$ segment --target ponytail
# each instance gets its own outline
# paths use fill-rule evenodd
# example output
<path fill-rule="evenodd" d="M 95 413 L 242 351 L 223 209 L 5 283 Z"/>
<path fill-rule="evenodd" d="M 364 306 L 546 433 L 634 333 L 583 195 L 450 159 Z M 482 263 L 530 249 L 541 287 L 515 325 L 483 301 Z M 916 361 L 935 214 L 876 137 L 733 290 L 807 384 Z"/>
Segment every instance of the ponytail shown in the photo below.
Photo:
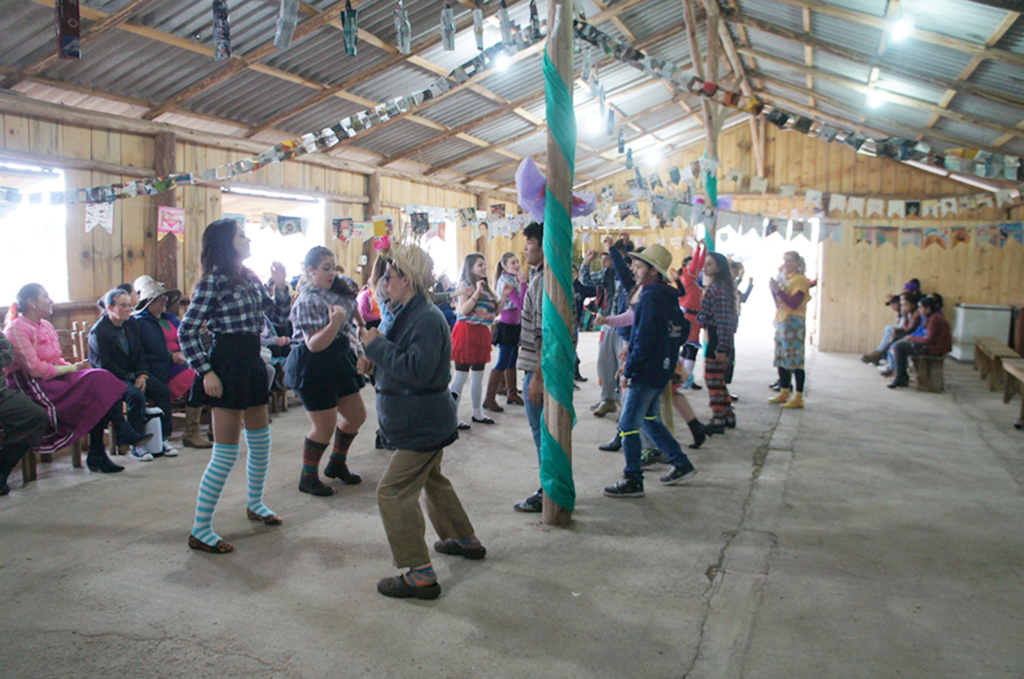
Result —
<path fill-rule="evenodd" d="M 19 315 L 23 314 L 27 307 L 28 301 L 37 299 L 46 290 L 43 286 L 37 283 L 29 283 L 20 288 L 16 296 L 16 301 L 9 306 L 5 322 L 6 326 L 14 321 Z"/>

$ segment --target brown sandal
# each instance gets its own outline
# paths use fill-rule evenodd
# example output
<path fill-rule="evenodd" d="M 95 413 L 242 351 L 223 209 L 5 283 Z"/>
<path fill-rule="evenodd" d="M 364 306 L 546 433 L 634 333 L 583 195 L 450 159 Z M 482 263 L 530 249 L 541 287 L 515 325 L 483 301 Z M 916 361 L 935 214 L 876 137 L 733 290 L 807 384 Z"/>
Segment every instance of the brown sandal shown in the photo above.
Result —
<path fill-rule="evenodd" d="M 283 519 L 278 514 L 272 514 L 268 516 L 262 516 L 247 508 L 247 517 L 251 520 L 260 521 L 266 525 L 275 526 L 281 525 L 283 523 Z"/>
<path fill-rule="evenodd" d="M 234 547 L 230 544 L 223 540 L 219 540 L 216 545 L 212 546 L 205 543 L 200 540 L 191 534 L 188 539 L 188 546 L 192 549 L 206 552 L 214 554 L 226 554 L 234 551 Z"/>

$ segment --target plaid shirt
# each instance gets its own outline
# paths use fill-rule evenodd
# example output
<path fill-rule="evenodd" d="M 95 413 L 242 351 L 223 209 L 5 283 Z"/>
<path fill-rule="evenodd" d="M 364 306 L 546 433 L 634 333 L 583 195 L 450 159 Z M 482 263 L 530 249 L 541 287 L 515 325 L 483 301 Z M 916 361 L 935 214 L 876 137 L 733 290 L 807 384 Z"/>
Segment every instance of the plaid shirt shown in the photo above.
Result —
<path fill-rule="evenodd" d="M 333 289 L 325 289 L 307 284 L 301 286 L 299 296 L 292 305 L 290 317 L 293 327 L 293 340 L 303 341 L 325 328 L 330 322 L 329 314 L 331 305 L 341 306 L 346 314 L 345 320 L 339 328 L 337 336 L 347 335 L 354 329 L 353 318 L 357 302 L 354 296 L 341 293 Z"/>
<path fill-rule="evenodd" d="M 198 281 L 189 307 L 178 329 L 178 333 L 181 350 L 193 370 L 202 375 L 212 369 L 208 356 L 201 344 L 200 331 L 204 321 L 209 330 L 216 334 L 246 334 L 259 336 L 264 328 L 264 312 L 268 315 L 274 324 L 287 323 L 292 297 L 286 288 L 278 288 L 274 297 L 249 269 L 243 269 L 242 275 L 245 282 L 234 289 L 228 277 L 217 272 L 205 276 Z"/>
<path fill-rule="evenodd" d="M 733 338 L 737 325 L 737 301 L 735 295 L 731 295 L 717 282 L 712 282 L 704 291 L 698 320 L 704 327 L 715 326 L 717 334 L 719 351 L 727 352 L 733 348 Z"/>

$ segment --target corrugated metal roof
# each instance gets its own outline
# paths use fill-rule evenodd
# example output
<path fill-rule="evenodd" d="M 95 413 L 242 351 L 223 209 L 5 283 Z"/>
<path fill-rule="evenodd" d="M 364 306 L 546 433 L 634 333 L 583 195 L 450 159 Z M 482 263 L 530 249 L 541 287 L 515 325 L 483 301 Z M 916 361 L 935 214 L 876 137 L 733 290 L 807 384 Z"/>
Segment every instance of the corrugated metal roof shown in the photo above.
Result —
<path fill-rule="evenodd" d="M 625 95 L 617 97 L 613 95 L 611 99 L 615 106 L 628 116 L 633 115 L 669 100 L 672 96 L 662 83 L 657 79 L 651 81 L 649 85 L 639 90 L 632 91 Z"/>
<path fill-rule="evenodd" d="M 509 139 L 534 128 L 534 124 L 515 114 L 509 113 L 478 127 L 470 129 L 468 134 L 492 143 L 496 143 L 503 139 Z"/>
<path fill-rule="evenodd" d="M 965 141 L 967 144 L 981 146 L 990 146 L 994 145 L 995 140 L 1002 136 L 1000 133 L 982 128 L 966 123 L 945 119 L 941 119 L 934 127 L 935 130 L 954 136 Z"/>
<path fill-rule="evenodd" d="M 333 86 L 350 79 L 356 75 L 376 66 L 391 58 L 391 54 L 363 42 L 358 43 L 358 56 L 351 57 L 346 54 L 341 32 L 334 30 L 321 30 L 304 39 L 295 41 L 289 49 L 275 54 L 263 61 L 268 65 L 293 73 L 312 81 Z"/>
<path fill-rule="evenodd" d="M 440 164 L 480 149 L 481 147 L 457 138 L 452 138 L 428 147 L 413 155 L 411 159 L 429 166 Z"/>
<path fill-rule="evenodd" d="M 812 11 L 811 16 L 811 33 L 817 38 L 827 42 L 845 47 L 865 54 L 865 60 L 870 61 L 876 53 L 883 34 L 882 30 Z"/>
<path fill-rule="evenodd" d="M 942 99 L 946 92 L 945 88 L 939 88 L 919 82 L 888 75 L 883 71 L 878 80 L 877 85 L 879 89 L 890 91 L 937 105 Z"/>
<path fill-rule="evenodd" d="M 277 128 L 298 134 L 322 130 L 323 128 L 332 126 L 341 120 L 366 109 L 358 104 L 335 97 L 331 97 L 273 126 Z"/>
<path fill-rule="evenodd" d="M 538 133 L 511 145 L 502 145 L 508 150 L 523 156 L 532 155 L 541 152 L 546 148 L 547 140 L 547 136 L 546 132 L 538 132 Z"/>
<path fill-rule="evenodd" d="M 1003 150 L 1008 154 L 1024 156 L 1024 141 L 1018 138 L 1011 141 L 1003 146 Z"/>
<path fill-rule="evenodd" d="M 868 83 L 871 69 L 869 66 L 859 64 L 844 58 L 825 53 L 819 50 L 814 52 L 813 57 L 813 61 L 814 67 L 862 83 Z"/>
<path fill-rule="evenodd" d="M 884 57 L 884 61 L 900 68 L 922 73 L 926 73 L 939 78 L 956 79 L 973 57 L 969 54 L 933 44 L 915 40 L 905 40 L 897 43 L 889 42 Z"/>
<path fill-rule="evenodd" d="M 504 71 L 493 71 L 481 80 L 480 84 L 495 93 L 509 101 L 515 101 L 531 93 L 541 91 L 544 86 L 542 67 L 543 58 L 542 54 L 533 54 L 512 64 Z"/>
<path fill-rule="evenodd" d="M 451 128 L 461 126 L 473 120 L 497 110 L 500 105 L 467 89 L 456 93 L 427 108 L 417 111 L 418 115 Z"/>
<path fill-rule="evenodd" d="M 664 140 L 672 139 L 688 131 L 698 128 L 704 129 L 704 124 L 702 118 L 698 116 L 690 116 L 674 124 L 669 125 L 658 130 L 655 136 Z"/>
<path fill-rule="evenodd" d="M 394 13 L 399 5 L 395 0 L 374 0 L 359 6 L 359 27 L 376 36 L 388 44 L 397 45 L 397 38 L 394 23 Z M 407 0 L 404 5 L 408 15 L 412 35 L 413 49 L 417 43 L 438 36 L 440 23 L 440 13 L 445 4 L 444 0 Z M 469 10 L 457 2 L 450 2 L 456 21 Z"/>
<path fill-rule="evenodd" d="M 410 66 L 406 63 L 401 63 L 393 66 L 387 70 L 386 75 L 370 79 L 350 88 L 351 93 L 364 97 L 372 101 L 379 102 L 426 89 L 438 79 L 438 75 L 429 73 L 417 67 Z"/>
<path fill-rule="evenodd" d="M 290 109 L 315 95 L 319 91 L 252 71 L 244 71 L 204 91 L 187 102 L 186 106 L 195 111 L 236 120 L 251 125 L 257 124 L 270 117 Z"/>
<path fill-rule="evenodd" d="M 649 115 L 642 116 L 635 121 L 638 126 L 649 132 L 655 132 L 659 129 L 670 125 L 676 123 L 685 116 L 689 115 L 681 107 L 675 106 L 671 106 Z"/>
<path fill-rule="evenodd" d="M 0 13 L 9 29 L 0 32 L 0 64 L 20 68 L 24 67 L 54 51 L 56 47 L 56 38 L 54 28 L 54 10 L 34 3 L 17 0 L 0 0 Z M 11 31 L 10 27 L 18 27 Z"/>
<path fill-rule="evenodd" d="M 448 169 L 461 174 L 474 175 L 499 167 L 507 163 L 515 162 L 514 160 L 502 155 L 491 152 L 469 159 Z"/>
<path fill-rule="evenodd" d="M 683 26 L 684 20 L 682 5 L 678 0 L 652 0 L 620 14 L 618 18 L 623 22 L 634 36 L 639 43 L 651 36 L 660 33 L 673 26 Z"/>
<path fill-rule="evenodd" d="M 901 0 L 898 11 L 898 16 L 912 19 L 916 28 L 943 34 L 980 44 L 985 43 L 1006 15 L 1006 11 L 974 2 L 966 3 L 961 0 Z"/>
<path fill-rule="evenodd" d="M 369 150 L 387 157 L 393 156 L 402 152 L 441 134 L 439 131 L 405 120 L 399 120 L 376 133 L 373 128 L 353 138 L 350 145 Z"/>
<path fill-rule="evenodd" d="M 44 75 L 53 79 L 71 81 L 85 86 L 154 101 L 161 101 L 224 66 L 209 57 L 161 43 L 136 35 L 116 30 L 104 33 L 88 44 L 90 57 L 84 60 L 59 61 L 44 71 Z"/>
<path fill-rule="evenodd" d="M 803 63 L 804 53 L 803 47 L 798 43 L 752 28 L 747 28 L 748 43 L 753 49 L 801 64 Z"/>
<path fill-rule="evenodd" d="M 1024 99 L 1024 71 L 1018 66 L 1004 62 L 989 60 L 982 63 L 971 77 L 970 81 L 978 86 L 991 91 L 1004 94 L 1013 97 Z"/>
<path fill-rule="evenodd" d="M 826 3 L 832 5 L 880 17 L 885 16 L 890 0 L 825 0 Z"/>
<path fill-rule="evenodd" d="M 953 99 L 949 107 L 950 109 L 976 118 L 996 121 L 1013 128 L 1024 119 L 1024 109 L 994 102 L 964 93 L 958 93 Z"/>
<path fill-rule="evenodd" d="M 770 0 L 737 0 L 737 5 L 740 11 L 753 17 L 765 20 L 792 30 L 802 32 L 803 28 L 802 10 L 798 7 Z"/>
<path fill-rule="evenodd" d="M 1024 22 L 1018 20 L 1007 32 L 996 45 L 998 48 L 1010 51 L 1019 54 L 1024 54 Z"/>

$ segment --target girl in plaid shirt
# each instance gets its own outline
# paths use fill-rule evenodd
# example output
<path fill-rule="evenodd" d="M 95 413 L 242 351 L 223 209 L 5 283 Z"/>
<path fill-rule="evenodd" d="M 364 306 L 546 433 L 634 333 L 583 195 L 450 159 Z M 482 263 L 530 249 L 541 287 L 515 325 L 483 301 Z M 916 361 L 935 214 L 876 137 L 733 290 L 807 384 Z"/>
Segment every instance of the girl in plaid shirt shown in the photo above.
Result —
<path fill-rule="evenodd" d="M 190 395 L 190 405 L 209 405 L 212 409 L 215 441 L 210 462 L 201 481 L 194 525 L 188 540 L 189 548 L 217 554 L 232 552 L 234 548 L 212 531 L 213 515 L 229 474 L 238 458 L 240 431 L 244 422 L 248 452 L 246 467 L 248 486 L 247 517 L 268 525 L 279 525 L 284 521 L 264 504 L 263 497 L 270 458 L 271 440 L 268 409 L 269 392 L 264 364 L 260 356 L 260 337 L 265 312 L 276 325 L 286 323 L 291 302 L 283 265 L 275 261 L 271 268 L 272 294 L 242 262 L 250 256 L 250 243 L 241 225 L 232 220 L 218 220 L 209 225 L 203 235 L 201 259 L 203 275 L 196 285 L 190 305 L 178 329 L 181 350 L 197 376 Z M 215 338 L 208 355 L 200 343 L 200 330 L 204 322 Z"/>
<path fill-rule="evenodd" d="M 357 307 L 358 286 L 353 280 L 336 273 L 336 256 L 328 248 L 320 246 L 311 249 L 304 260 L 305 280 L 300 285 L 300 293 L 291 310 L 294 339 L 300 342 L 289 355 L 286 365 L 286 385 L 294 389 L 304 404 L 312 425 L 303 445 L 303 463 L 298 490 L 318 496 L 331 496 L 335 491 L 320 480 L 318 472 L 320 461 L 333 436 L 333 450 L 324 475 L 352 485 L 361 483 L 361 476 L 349 472 L 346 462 L 349 447 L 367 416 L 360 392 L 365 382 L 356 370 L 357 354 L 350 336 L 357 327 L 360 337 L 367 327 Z"/>
<path fill-rule="evenodd" d="M 712 422 L 708 429 L 713 433 L 723 434 L 726 428 L 735 428 L 736 421 L 724 377 L 728 355 L 733 348 L 733 340 L 737 325 L 737 296 L 728 261 L 721 253 L 709 253 L 704 264 L 705 281 L 711 281 L 704 291 L 698 318 L 707 331 L 707 345 L 705 361 L 705 383 L 708 389 L 710 405 L 713 412 Z"/>

